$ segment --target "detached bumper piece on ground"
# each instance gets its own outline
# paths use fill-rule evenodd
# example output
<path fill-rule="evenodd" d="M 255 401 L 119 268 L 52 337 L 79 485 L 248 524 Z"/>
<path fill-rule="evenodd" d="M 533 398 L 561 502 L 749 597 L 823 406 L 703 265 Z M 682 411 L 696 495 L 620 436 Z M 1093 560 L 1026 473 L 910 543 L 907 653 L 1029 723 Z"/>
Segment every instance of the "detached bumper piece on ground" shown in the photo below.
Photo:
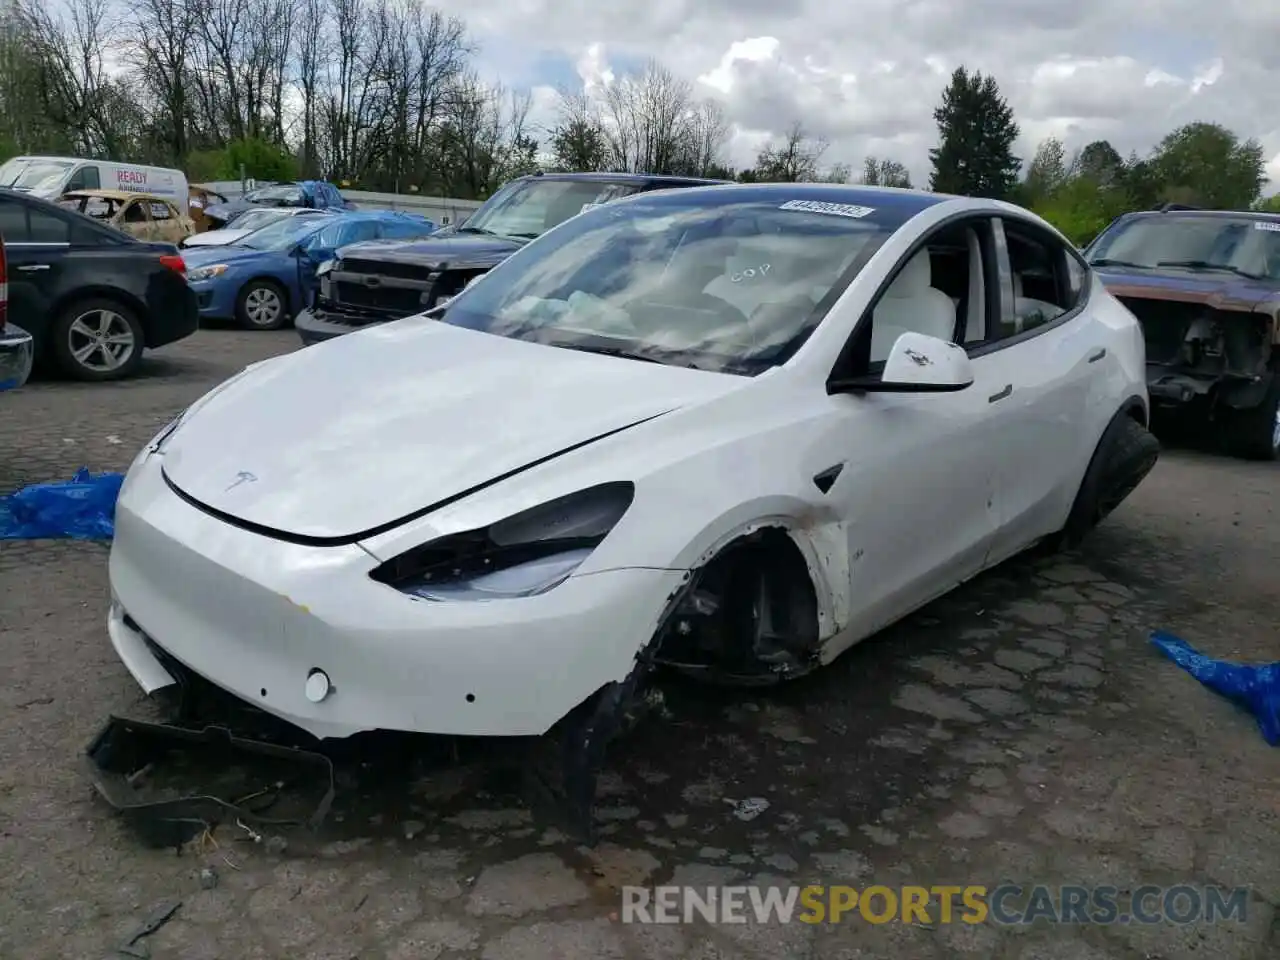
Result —
<path fill-rule="evenodd" d="M 164 665 L 179 678 L 178 696 L 169 722 L 152 722 L 111 716 L 86 749 L 87 770 L 97 793 L 122 815 L 144 843 L 157 848 L 178 847 L 228 822 L 258 840 L 256 829 L 296 826 L 317 830 L 328 815 L 336 794 L 334 763 L 326 754 L 300 746 L 295 735 L 262 712 L 240 703 L 168 660 Z"/>
<path fill-rule="evenodd" d="M 86 748 L 86 767 L 96 793 L 122 815 L 144 845 L 157 848 L 176 848 L 228 824 L 258 842 L 261 831 L 288 827 L 319 832 L 338 798 L 339 778 L 361 790 L 363 780 L 345 777 L 348 757 L 351 767 L 369 767 L 370 743 L 354 747 L 354 738 L 321 742 L 299 729 L 219 689 L 152 646 L 152 651 L 178 683 L 170 719 L 159 722 L 111 716 Z M 520 766 L 527 803 L 539 819 L 588 844 L 595 844 L 594 807 L 596 785 L 607 745 L 662 702 L 658 690 L 644 687 L 650 669 L 638 667 L 633 677 L 568 716 L 542 738 L 528 738 L 527 749 L 493 752 L 488 759 Z M 405 756 L 425 756 L 427 735 L 412 738 L 423 750 L 388 749 L 386 756 L 406 770 Z"/>

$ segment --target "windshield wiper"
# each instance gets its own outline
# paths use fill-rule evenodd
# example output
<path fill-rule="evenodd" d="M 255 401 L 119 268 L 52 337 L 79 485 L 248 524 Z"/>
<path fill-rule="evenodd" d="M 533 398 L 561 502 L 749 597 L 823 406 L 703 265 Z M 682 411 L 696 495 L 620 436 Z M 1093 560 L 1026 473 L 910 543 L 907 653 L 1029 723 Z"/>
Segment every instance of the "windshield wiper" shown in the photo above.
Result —
<path fill-rule="evenodd" d="M 624 348 L 576 343 L 554 342 L 549 345 L 575 350 L 609 356 L 661 364 L 665 365 L 664 361 L 643 353 L 629 350 Z"/>
<path fill-rule="evenodd" d="M 1148 266 L 1119 259 L 1103 258 L 1099 258 L 1089 261 L 1091 266 L 1111 266 L 1148 269 Z"/>
<path fill-rule="evenodd" d="M 494 236 L 499 235 L 494 231 L 482 228 L 465 225 L 457 228 L 457 233 L 469 233 L 483 235 Z"/>
<path fill-rule="evenodd" d="M 1264 278 L 1260 275 L 1227 264 L 1215 263 L 1203 260 L 1174 260 L 1157 262 L 1156 267 L 1167 267 L 1222 271 L 1231 273 L 1248 279 L 1259 280 Z"/>

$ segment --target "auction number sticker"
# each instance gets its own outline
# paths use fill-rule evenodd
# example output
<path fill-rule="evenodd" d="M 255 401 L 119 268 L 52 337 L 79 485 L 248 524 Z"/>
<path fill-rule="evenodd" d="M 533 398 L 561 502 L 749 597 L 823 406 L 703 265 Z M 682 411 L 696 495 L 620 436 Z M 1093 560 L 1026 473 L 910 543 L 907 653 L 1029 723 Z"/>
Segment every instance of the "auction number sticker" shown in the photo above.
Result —
<path fill-rule="evenodd" d="M 1276 232 L 1280 232 L 1280 222 L 1268 221 L 1257 221 L 1255 224 L 1255 229 L 1265 231 Z"/>
<path fill-rule="evenodd" d="M 853 218 L 863 218 L 875 212 L 874 208 L 863 206 L 812 200 L 792 200 L 781 205 L 780 209 L 789 210 L 797 210 Z"/>

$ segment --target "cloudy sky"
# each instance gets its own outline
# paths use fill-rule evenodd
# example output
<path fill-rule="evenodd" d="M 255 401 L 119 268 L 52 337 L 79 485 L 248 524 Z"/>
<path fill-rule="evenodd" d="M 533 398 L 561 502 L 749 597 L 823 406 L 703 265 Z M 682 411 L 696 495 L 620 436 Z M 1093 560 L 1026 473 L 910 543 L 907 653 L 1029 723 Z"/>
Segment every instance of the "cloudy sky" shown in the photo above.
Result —
<path fill-rule="evenodd" d="M 650 56 L 693 81 L 698 95 L 720 97 L 736 128 L 727 159 L 738 166 L 750 164 L 761 142 L 797 120 L 832 143 L 823 162 L 844 161 L 858 168 L 867 154 L 900 160 L 920 183 L 928 176 L 927 151 L 937 138 L 932 113 L 951 70 L 962 64 L 994 75 L 1014 107 L 1022 132 L 1019 150 L 1028 160 L 1040 139 L 1057 134 L 1072 149 L 1106 137 L 1123 153 L 1145 153 L 1172 127 L 1198 119 L 1218 122 L 1264 143 L 1272 182 L 1265 192 L 1280 190 L 1280 4 L 1270 0 L 864 0 L 847 4 L 818 0 L 627 0 L 443 0 L 440 7 L 463 18 L 481 46 L 478 66 L 489 78 L 534 91 L 536 121 L 554 121 L 555 90 L 638 68 Z"/>

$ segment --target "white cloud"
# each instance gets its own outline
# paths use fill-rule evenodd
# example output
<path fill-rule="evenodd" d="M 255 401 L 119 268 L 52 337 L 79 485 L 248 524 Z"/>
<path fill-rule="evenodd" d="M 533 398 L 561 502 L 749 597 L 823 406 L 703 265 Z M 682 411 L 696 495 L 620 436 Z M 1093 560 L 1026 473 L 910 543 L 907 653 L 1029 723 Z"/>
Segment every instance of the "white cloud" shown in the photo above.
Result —
<path fill-rule="evenodd" d="M 1104 136 L 1122 153 L 1145 153 L 1174 126 L 1196 120 L 1217 121 L 1264 144 L 1273 177 L 1280 178 L 1280 43 L 1280 5 L 1248 0 L 1141 0 L 1123 5 L 1110 0 L 969 0 L 867 0 L 853 5 L 801 0 L 623 0 L 601 5 L 580 0 L 443 0 L 443 8 L 464 18 L 481 35 L 526 38 L 533 48 L 568 59 L 586 85 L 602 84 L 620 65 L 654 57 L 693 82 L 700 93 L 722 99 L 737 129 L 730 145 L 733 163 L 749 163 L 763 136 L 781 132 L 797 120 L 832 142 L 826 159 L 858 165 L 868 153 L 904 161 L 919 181 L 928 175 L 927 149 L 937 140 L 932 113 L 952 68 L 961 64 L 995 75 L 1024 132 L 1017 149 L 1026 157 L 1046 134 L 1063 136 L 1071 150 Z M 501 62 L 485 65 L 500 74 Z"/>

